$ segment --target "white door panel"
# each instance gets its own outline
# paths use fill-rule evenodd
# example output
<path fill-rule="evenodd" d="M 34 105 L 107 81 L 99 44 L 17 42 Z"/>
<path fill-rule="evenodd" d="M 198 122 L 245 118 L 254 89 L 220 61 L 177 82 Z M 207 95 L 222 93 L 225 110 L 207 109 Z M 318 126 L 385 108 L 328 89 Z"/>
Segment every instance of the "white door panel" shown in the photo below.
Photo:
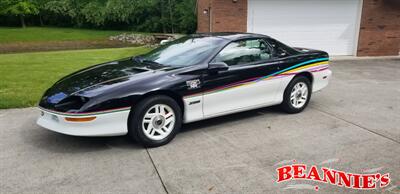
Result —
<path fill-rule="evenodd" d="M 251 32 L 265 34 L 277 39 L 291 46 L 303 47 L 323 50 L 333 55 L 350 55 L 354 54 L 356 43 L 359 20 L 360 6 L 360 0 L 249 0 L 248 13 L 248 31 Z"/>
<path fill-rule="evenodd" d="M 196 96 L 192 96 L 184 97 L 183 99 L 184 105 L 184 109 L 183 122 L 186 123 L 195 121 L 203 119 L 203 95 L 194 95 Z"/>
<path fill-rule="evenodd" d="M 213 93 L 204 94 L 203 99 L 203 109 L 205 117 L 210 117 L 221 114 L 229 112 L 235 112 L 235 110 L 246 109 L 244 108 L 262 105 L 266 106 L 278 103 L 277 102 L 277 91 L 281 85 L 281 79 L 270 79 L 254 82 L 249 82 L 243 85 L 237 87 L 211 92 Z"/>

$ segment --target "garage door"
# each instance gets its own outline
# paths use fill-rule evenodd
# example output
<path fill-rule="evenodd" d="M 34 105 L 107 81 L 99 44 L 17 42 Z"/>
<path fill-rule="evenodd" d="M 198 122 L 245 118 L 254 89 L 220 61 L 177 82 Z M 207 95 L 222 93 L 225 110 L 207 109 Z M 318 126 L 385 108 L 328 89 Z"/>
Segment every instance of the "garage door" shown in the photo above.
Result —
<path fill-rule="evenodd" d="M 268 0 L 248 0 L 248 15 L 247 28 L 249 32 L 265 34 L 277 39 L 289 45 L 293 46 L 317 49 L 323 50 L 328 52 L 332 55 L 352 55 L 355 53 L 358 35 L 360 13 L 361 4 L 360 0 Z"/>

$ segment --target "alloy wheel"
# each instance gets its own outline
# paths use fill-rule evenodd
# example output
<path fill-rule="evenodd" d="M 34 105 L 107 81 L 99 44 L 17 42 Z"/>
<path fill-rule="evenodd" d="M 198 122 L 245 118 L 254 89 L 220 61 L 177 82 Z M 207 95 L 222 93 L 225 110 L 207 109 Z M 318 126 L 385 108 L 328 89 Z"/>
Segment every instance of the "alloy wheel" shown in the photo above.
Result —
<path fill-rule="evenodd" d="M 165 104 L 157 104 L 148 109 L 143 118 L 142 124 L 142 128 L 144 133 L 149 139 L 154 140 L 161 140 L 168 136 L 174 128 L 176 116 L 172 108 L 169 106 Z"/>
<path fill-rule="evenodd" d="M 308 88 L 305 82 L 299 82 L 295 84 L 295 85 L 292 89 L 290 96 L 290 102 L 293 107 L 298 109 L 303 107 L 307 101 L 308 95 Z"/>

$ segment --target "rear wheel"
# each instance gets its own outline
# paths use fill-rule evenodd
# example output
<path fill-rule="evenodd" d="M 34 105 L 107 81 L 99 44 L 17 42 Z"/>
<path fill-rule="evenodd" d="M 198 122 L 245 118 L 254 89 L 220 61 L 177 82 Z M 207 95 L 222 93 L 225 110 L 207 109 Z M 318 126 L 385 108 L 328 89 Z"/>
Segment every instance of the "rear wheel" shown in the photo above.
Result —
<path fill-rule="evenodd" d="M 160 95 L 156 96 L 153 96 L 145 99 L 135 106 L 129 117 L 128 132 L 131 137 L 138 142 L 147 147 L 155 147 L 167 144 L 169 142 L 173 139 L 180 129 L 182 121 L 181 117 L 181 111 L 179 105 L 171 98 L 167 96 Z"/>
<path fill-rule="evenodd" d="M 288 113 L 298 113 L 304 110 L 308 104 L 311 96 L 311 84 L 309 79 L 303 76 L 299 76 L 297 77 L 296 77 L 290 82 L 285 90 L 283 100 L 281 106 L 284 111 Z"/>

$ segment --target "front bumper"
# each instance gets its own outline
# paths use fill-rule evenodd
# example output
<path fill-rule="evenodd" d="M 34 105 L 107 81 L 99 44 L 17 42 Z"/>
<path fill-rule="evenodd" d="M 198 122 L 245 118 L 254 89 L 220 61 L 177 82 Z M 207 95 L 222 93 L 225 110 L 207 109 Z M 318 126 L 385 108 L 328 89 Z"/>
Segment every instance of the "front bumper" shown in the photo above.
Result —
<path fill-rule="evenodd" d="M 59 133 L 76 136 L 116 136 L 123 135 L 127 134 L 128 129 L 127 128 L 128 123 L 129 109 L 122 110 L 109 113 L 98 114 L 82 115 L 70 115 L 62 113 L 58 113 L 54 112 L 44 109 L 40 108 L 41 114 L 38 119 L 37 122 L 38 125 L 45 128 Z M 94 120 L 85 122 L 76 122 L 66 121 L 65 118 L 68 117 L 78 118 L 93 117 L 93 116 L 97 117 Z"/>

